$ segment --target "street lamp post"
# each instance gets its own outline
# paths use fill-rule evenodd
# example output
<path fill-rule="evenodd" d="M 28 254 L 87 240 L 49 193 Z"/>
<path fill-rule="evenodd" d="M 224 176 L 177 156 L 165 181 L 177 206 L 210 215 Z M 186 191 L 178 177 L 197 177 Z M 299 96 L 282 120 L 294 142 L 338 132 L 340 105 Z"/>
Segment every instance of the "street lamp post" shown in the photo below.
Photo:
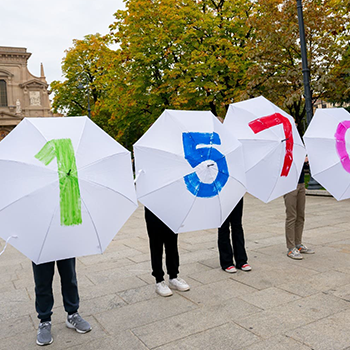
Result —
<path fill-rule="evenodd" d="M 303 15 L 302 2 L 301 0 L 296 0 L 297 4 L 298 21 L 299 27 L 299 31 L 301 50 L 302 64 L 302 68 L 304 87 L 305 106 L 306 110 L 307 124 L 309 125 L 313 116 L 313 113 L 311 97 L 310 82 L 310 72 L 308 66 L 306 46 L 305 39 L 305 35 Z"/>
<path fill-rule="evenodd" d="M 301 47 L 302 67 L 304 89 L 305 107 L 306 111 L 307 125 L 309 125 L 313 116 L 313 110 L 311 98 L 310 79 L 310 72 L 308 66 L 305 36 L 304 22 L 303 17 L 302 0 L 296 0 L 297 4 L 297 9 L 299 29 L 300 43 Z M 310 179 L 308 185 L 308 189 L 321 189 L 321 187 L 312 177 L 310 172 Z"/>

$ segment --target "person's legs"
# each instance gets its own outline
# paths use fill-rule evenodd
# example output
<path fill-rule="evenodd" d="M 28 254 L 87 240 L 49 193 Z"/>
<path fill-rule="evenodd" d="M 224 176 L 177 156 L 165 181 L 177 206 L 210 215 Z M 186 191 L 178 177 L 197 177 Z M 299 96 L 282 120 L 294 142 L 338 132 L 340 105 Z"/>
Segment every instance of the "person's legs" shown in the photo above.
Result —
<path fill-rule="evenodd" d="M 247 263 L 248 258 L 246 253 L 244 235 L 242 224 L 243 206 L 243 197 L 238 203 L 234 209 L 231 214 L 231 222 L 232 242 L 234 258 L 235 258 L 236 268 L 240 268 Z"/>
<path fill-rule="evenodd" d="M 78 287 L 76 273 L 76 260 L 77 259 L 73 258 L 57 261 L 57 265 L 61 280 L 61 291 L 65 310 L 68 314 L 66 321 L 66 325 L 68 328 L 75 329 L 79 333 L 84 333 L 89 332 L 92 328 L 89 323 L 82 318 L 78 313 L 79 305 L 79 300 Z"/>
<path fill-rule="evenodd" d="M 297 191 L 298 191 L 297 195 L 296 204 L 296 213 L 297 213 L 295 225 L 295 245 L 297 246 L 301 244 L 302 242 L 302 236 L 304 227 L 305 215 L 305 183 L 300 183 L 302 184 L 298 184 Z"/>
<path fill-rule="evenodd" d="M 162 282 L 164 279 L 163 263 L 162 259 L 163 253 L 163 242 L 164 236 L 162 230 L 164 225 L 161 220 L 157 217 L 149 210 L 145 206 L 145 216 L 147 231 L 149 238 L 150 252 L 151 258 L 152 274 L 155 278 L 157 283 Z"/>
<path fill-rule="evenodd" d="M 169 228 L 164 224 L 163 232 L 164 236 L 165 254 L 165 259 L 167 271 L 168 274 L 170 279 L 178 278 L 177 277 L 177 276 L 179 272 L 179 264 L 178 241 L 178 235 L 176 234 Z"/>
<path fill-rule="evenodd" d="M 233 252 L 230 239 L 230 226 L 229 228 L 232 213 L 230 213 L 226 220 L 218 230 L 218 245 L 219 255 L 220 265 L 223 270 L 224 270 L 229 267 L 234 265 L 233 260 Z"/>
<path fill-rule="evenodd" d="M 76 267 L 76 262 L 75 258 L 68 259 L 57 261 L 57 265 L 61 280 L 61 289 L 65 311 L 70 315 L 71 315 L 77 312 L 79 307 L 79 298 L 78 289 L 75 265 Z"/>
<path fill-rule="evenodd" d="M 288 193 L 284 195 L 284 199 L 286 211 L 285 231 L 286 239 L 286 244 L 288 249 L 290 250 L 294 248 L 296 244 L 295 239 L 295 226 L 297 215 L 297 198 L 298 190 L 294 190 L 294 191 Z"/>
<path fill-rule="evenodd" d="M 51 321 L 52 309 L 54 302 L 52 287 L 53 278 L 54 274 L 54 270 L 55 262 L 47 262 L 49 263 L 38 264 L 32 263 L 35 285 L 35 307 L 38 314 L 38 317 L 42 322 Z"/>

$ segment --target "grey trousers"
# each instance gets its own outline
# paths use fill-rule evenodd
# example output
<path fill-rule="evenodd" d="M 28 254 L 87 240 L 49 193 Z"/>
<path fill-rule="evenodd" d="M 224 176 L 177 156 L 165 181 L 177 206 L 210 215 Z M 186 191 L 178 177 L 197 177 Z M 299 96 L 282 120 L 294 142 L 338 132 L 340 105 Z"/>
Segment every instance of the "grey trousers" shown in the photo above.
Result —
<path fill-rule="evenodd" d="M 302 235 L 304 226 L 305 216 L 305 183 L 299 183 L 296 190 L 293 191 L 284 195 L 284 198 L 286 210 L 286 214 L 285 231 L 287 248 L 290 249 L 302 243 Z"/>

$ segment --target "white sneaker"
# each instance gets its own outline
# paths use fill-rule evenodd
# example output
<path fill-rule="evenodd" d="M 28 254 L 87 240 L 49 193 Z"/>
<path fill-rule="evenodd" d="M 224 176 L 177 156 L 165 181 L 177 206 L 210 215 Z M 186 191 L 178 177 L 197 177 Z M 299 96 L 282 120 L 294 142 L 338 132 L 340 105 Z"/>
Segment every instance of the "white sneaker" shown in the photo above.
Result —
<path fill-rule="evenodd" d="M 234 266 L 230 266 L 225 269 L 224 270 L 225 272 L 232 273 L 236 273 L 237 271 L 236 267 Z"/>
<path fill-rule="evenodd" d="M 177 278 L 173 278 L 175 279 L 169 279 L 169 286 L 171 289 L 175 289 L 179 291 L 187 291 L 191 288 L 190 287 L 183 279 Z"/>
<path fill-rule="evenodd" d="M 250 265 L 249 264 L 245 264 L 241 266 L 241 270 L 244 271 L 251 271 L 252 269 Z"/>
<path fill-rule="evenodd" d="M 163 282 L 156 283 L 156 293 L 160 295 L 161 296 L 165 297 L 170 296 L 173 294 L 169 287 L 168 286 L 165 282 L 166 281 L 161 281 Z"/>

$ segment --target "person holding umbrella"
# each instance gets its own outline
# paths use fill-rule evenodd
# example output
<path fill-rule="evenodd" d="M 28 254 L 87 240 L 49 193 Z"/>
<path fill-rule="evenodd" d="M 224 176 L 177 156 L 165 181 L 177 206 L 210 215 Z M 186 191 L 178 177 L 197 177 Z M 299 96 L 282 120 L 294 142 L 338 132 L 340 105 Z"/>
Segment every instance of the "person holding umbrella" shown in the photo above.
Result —
<path fill-rule="evenodd" d="M 152 274 L 156 280 L 156 293 L 164 297 L 170 296 L 173 294 L 171 290 L 172 289 L 180 291 L 187 291 L 191 288 L 184 280 L 177 277 L 179 272 L 178 235 L 174 232 L 146 207 L 145 208 L 145 217 L 150 247 Z M 169 275 L 169 286 L 164 282 L 163 259 L 163 246 L 165 249 L 165 259 L 167 271 Z"/>
<path fill-rule="evenodd" d="M 55 261 L 41 264 L 32 263 L 35 285 L 35 305 L 40 321 L 38 330 L 36 343 L 41 346 L 48 345 L 54 341 L 51 332 L 51 318 L 54 301 L 52 289 L 53 275 L 54 277 Z M 75 258 L 61 260 L 56 262 L 61 280 L 61 286 L 64 308 L 68 315 L 66 321 L 66 327 L 74 329 L 79 333 L 84 333 L 89 332 L 92 328 L 89 323 L 82 318 L 78 313 L 79 305 L 79 298 L 75 266 L 77 262 Z"/>

